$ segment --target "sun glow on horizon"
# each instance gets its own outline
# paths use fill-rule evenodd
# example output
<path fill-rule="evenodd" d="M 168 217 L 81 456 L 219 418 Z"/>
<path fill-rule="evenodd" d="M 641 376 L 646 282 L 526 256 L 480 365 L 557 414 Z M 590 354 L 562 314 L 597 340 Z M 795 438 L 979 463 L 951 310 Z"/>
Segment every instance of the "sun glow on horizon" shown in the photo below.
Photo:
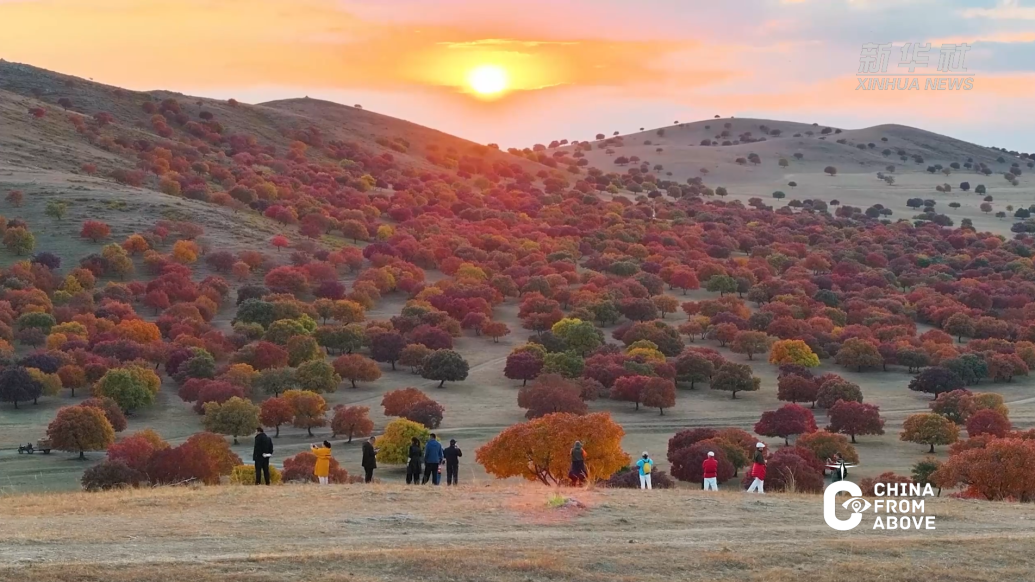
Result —
<path fill-rule="evenodd" d="M 478 66 L 473 69 L 468 73 L 467 80 L 469 86 L 475 93 L 481 96 L 488 97 L 496 96 L 507 90 L 509 83 L 509 78 L 507 72 L 502 66 L 487 64 Z"/>

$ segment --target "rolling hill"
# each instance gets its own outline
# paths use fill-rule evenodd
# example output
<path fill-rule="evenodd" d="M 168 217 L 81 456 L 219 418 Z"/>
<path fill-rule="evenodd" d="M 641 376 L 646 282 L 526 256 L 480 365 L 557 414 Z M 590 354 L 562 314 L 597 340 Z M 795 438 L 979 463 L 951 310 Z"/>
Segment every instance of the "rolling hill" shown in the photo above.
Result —
<path fill-rule="evenodd" d="M 113 241 L 153 228 L 157 220 L 192 221 L 204 227 L 203 250 L 270 250 L 273 264 L 290 264 L 293 253 L 273 254 L 269 238 L 282 233 L 301 240 L 298 224 L 266 216 L 276 197 L 257 199 L 244 187 L 249 204 L 224 191 L 237 189 L 235 170 L 251 183 L 280 181 L 295 207 L 312 208 L 311 194 L 317 186 L 337 224 L 374 199 L 387 212 L 396 196 L 406 202 L 408 186 L 439 182 L 478 194 L 469 198 L 497 213 L 485 219 L 478 208 L 449 194 L 435 202 L 449 207 L 457 231 L 504 216 L 526 218 L 545 206 L 558 221 L 579 219 L 558 213 L 565 192 L 589 173 L 580 167 L 550 166 L 532 160 L 574 159 L 573 145 L 511 154 L 359 108 L 305 98 L 250 105 L 185 96 L 164 91 L 132 92 L 23 65 L 0 62 L 0 192 L 23 190 L 24 203 L 4 206 L 6 218 L 24 220 L 32 227 L 39 249 L 57 254 L 70 266 L 102 247 L 78 236 L 84 220 L 101 219 L 111 224 Z M 646 173 L 681 184 L 700 176 L 710 188 L 726 187 L 730 199 L 746 202 L 755 197 L 775 206 L 803 199 L 834 200 L 863 209 L 878 203 L 893 211 L 891 220 L 917 215 L 905 202 L 914 197 L 937 199 L 938 211 L 957 221 L 970 218 L 978 228 L 1008 235 L 1013 222 L 979 210 L 983 196 L 959 190 L 957 182 L 986 183 L 996 211 L 1029 206 L 1034 197 L 1031 173 L 1025 168 L 1014 187 L 1000 175 L 1022 158 L 897 124 L 822 134 L 823 126 L 758 119 L 704 120 L 597 142 L 584 153 L 588 168 L 614 175 L 615 197 L 646 205 L 648 192 L 631 192 L 631 176 L 617 176 L 647 160 Z M 456 338 L 456 346 L 471 363 L 469 381 L 442 392 L 403 370 L 393 371 L 367 389 L 340 391 L 327 397 L 330 405 L 369 405 L 379 427 L 388 421 L 376 408 L 383 391 L 417 384 L 430 388 L 450 413 L 442 427 L 474 448 L 523 417 L 513 404 L 515 385 L 502 377 L 507 354 L 528 336 L 518 332 L 496 342 L 469 333 Z M 661 417 L 613 407 L 612 412 L 627 432 L 624 444 L 631 450 L 661 450 L 673 432 L 689 425 L 751 427 L 761 411 L 780 406 L 773 389 L 746 405 L 732 410 L 725 395 L 707 389 Z M 38 438 L 66 398 L 51 398 L 18 415 L 0 415 L 0 452 L 10 464 L 0 488 L 73 488 L 83 467 L 55 457 L 12 458 L 14 445 Z M 825 369 L 867 385 L 868 397 L 879 403 L 889 422 L 888 437 L 859 444 L 872 461 L 860 473 L 872 475 L 888 470 L 904 471 L 915 461 L 916 451 L 898 441 L 891 427 L 929 404 L 903 388 L 909 379 L 903 370 L 876 377 L 839 370 L 828 362 Z M 131 429 L 157 427 L 170 442 L 180 442 L 199 428 L 198 418 L 177 396 L 177 385 L 169 378 L 154 408 L 134 414 Z M 1035 414 L 1026 384 L 1019 382 L 994 386 L 1007 399 L 1014 422 L 1030 422 Z M 399 315 L 409 296 L 392 292 L 366 311 L 367 320 L 388 320 Z M 337 226 L 305 242 L 327 250 L 351 245 Z M 927 164 L 985 164 L 995 171 L 989 177 L 964 168 L 946 175 L 925 172 Z M 522 326 L 515 300 L 496 305 L 493 316 L 516 330 Z M 278 441 L 278 454 L 304 450 L 309 442 L 303 430 Z M 373 231 L 407 222 L 375 209 L 367 220 Z M 211 323 L 229 335 L 235 307 L 227 305 Z M 756 361 L 753 368 L 768 388 L 776 384 L 776 368 Z M 67 202 L 67 214 L 58 221 L 46 215 L 48 202 Z M 155 158 L 179 163 L 177 186 L 170 190 L 169 173 Z M 740 134 L 760 135 L 764 127 L 771 135 L 763 142 L 731 144 Z M 699 145 L 720 135 L 729 122 L 731 146 Z M 896 164 L 894 186 L 875 178 L 889 164 Z M 198 279 L 218 273 L 200 260 L 193 271 Z M 341 452 L 342 463 L 357 463 L 357 446 Z M 381 169 L 378 180 L 364 180 L 365 164 Z M 0 261 L 5 268 L 25 258 L 6 252 Z M 713 296 L 699 289 L 682 300 L 702 300 Z M 934 187 L 952 181 L 952 193 L 935 193 Z M 448 275 L 429 266 L 429 282 Z M 614 164 L 617 157 L 640 158 L 639 163 Z M 342 284 L 354 284 L 357 274 L 341 274 Z M 823 172 L 828 164 L 839 169 L 833 177 Z M 771 198 L 778 189 L 787 195 L 782 201 Z M 924 164 L 916 164 L 911 155 L 923 155 Z M 289 170 L 284 156 L 295 156 Z M 480 164 L 482 173 L 465 171 Z M 753 152 L 760 163 L 746 161 Z M 124 172 L 140 173 L 129 181 Z"/>

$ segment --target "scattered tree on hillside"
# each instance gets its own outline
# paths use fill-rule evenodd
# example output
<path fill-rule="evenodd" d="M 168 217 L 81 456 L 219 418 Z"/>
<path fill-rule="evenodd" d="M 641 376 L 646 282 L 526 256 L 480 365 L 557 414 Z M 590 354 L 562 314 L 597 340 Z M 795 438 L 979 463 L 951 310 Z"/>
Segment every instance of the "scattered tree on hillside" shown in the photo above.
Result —
<path fill-rule="evenodd" d="M 364 406 L 348 406 L 338 405 L 333 408 L 334 413 L 330 423 L 333 438 L 338 435 L 348 435 L 348 442 L 352 441 L 353 437 L 363 437 L 371 435 L 374 429 L 373 421 L 368 418 L 369 408 Z"/>
<path fill-rule="evenodd" d="M 623 451 L 620 444 L 625 431 L 605 413 L 578 415 L 558 413 L 544 416 L 508 428 L 476 451 L 476 459 L 491 474 L 501 479 L 519 476 L 548 485 L 556 485 L 565 482 L 570 466 L 570 449 L 575 440 L 583 443 L 586 454 L 585 462 L 590 480 L 606 479 L 631 461 Z"/>
<path fill-rule="evenodd" d="M 948 445 L 956 442 L 959 430 L 955 423 L 938 414 L 928 413 L 921 413 L 908 416 L 903 423 L 903 430 L 900 435 L 900 440 L 919 444 L 930 445 L 929 453 L 933 454 L 935 445 Z"/>
<path fill-rule="evenodd" d="M 754 425 L 754 431 L 763 436 L 780 437 L 785 439 L 785 444 L 789 444 L 789 437 L 816 431 L 817 427 L 813 415 L 808 409 L 792 403 L 786 405 L 774 411 L 768 411 L 763 413 L 760 420 Z"/>
<path fill-rule="evenodd" d="M 115 432 L 101 409 L 88 406 L 68 406 L 60 409 L 55 417 L 47 427 L 47 436 L 51 441 L 51 445 L 54 449 L 78 453 L 80 459 L 85 459 L 85 451 L 104 450 L 115 441 Z"/>
<path fill-rule="evenodd" d="M 469 366 L 466 360 L 459 354 L 452 350 L 437 350 L 426 356 L 421 364 L 421 376 L 426 379 L 439 381 L 438 388 L 442 388 L 446 381 L 456 382 L 465 380 L 468 376 Z"/>
<path fill-rule="evenodd" d="M 826 430 L 833 432 L 849 435 L 852 443 L 856 443 L 856 435 L 883 434 L 884 419 L 880 415 L 878 406 L 851 401 L 839 400 L 828 411 L 830 423 Z"/>

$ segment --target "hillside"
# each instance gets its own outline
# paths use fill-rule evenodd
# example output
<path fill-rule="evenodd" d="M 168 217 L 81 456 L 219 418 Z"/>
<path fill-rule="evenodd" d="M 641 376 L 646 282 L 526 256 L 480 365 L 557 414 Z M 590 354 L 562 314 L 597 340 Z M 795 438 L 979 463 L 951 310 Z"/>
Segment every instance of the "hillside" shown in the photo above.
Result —
<path fill-rule="evenodd" d="M 84 402 L 109 371 L 145 367 L 155 377 L 144 405 L 114 403 L 127 414 L 116 444 L 138 430 L 154 429 L 175 448 L 205 428 L 204 404 L 239 398 L 248 412 L 301 385 L 316 393 L 323 408 L 310 418 L 283 411 L 267 426 L 277 431 L 275 467 L 327 437 L 343 467 L 356 471 L 360 441 L 333 427 L 339 409 L 362 410 L 376 436 L 400 414 L 387 414 L 381 400 L 390 392 L 411 387 L 432 402 L 426 424 L 472 453 L 511 426 L 550 411 L 551 392 L 538 412 L 520 403 L 546 373 L 568 397 L 563 410 L 606 413 L 621 428 L 624 453 L 651 452 L 666 471 L 672 435 L 689 428 L 753 430 L 738 442 L 749 449 L 758 438 L 777 448 L 799 434 L 755 429 L 762 415 L 792 402 L 779 391 L 781 369 L 766 356 L 775 339 L 805 341 L 812 368 L 802 397 L 792 395 L 820 429 L 828 426 L 830 403 L 815 405 L 821 383 L 853 390 L 852 398 L 878 407 L 878 424 L 847 443 L 863 461 L 853 475 L 908 474 L 929 448 L 899 436 L 908 416 L 929 412 L 934 393 L 964 386 L 1002 398 L 1007 430 L 1033 427 L 1035 406 L 1031 393 L 1035 330 L 1029 239 L 1006 240 L 1012 228 L 1035 229 L 1004 217 L 1031 202 L 1031 174 L 1026 167 L 1011 186 L 999 172 L 1032 159 L 993 151 L 900 125 L 807 136 L 817 126 L 765 120 L 710 120 L 598 142 L 584 153 L 569 146 L 504 152 L 359 108 L 303 98 L 251 105 L 158 92 L 131 92 L 22 65 L 0 63 L 0 189 L 5 229 L 34 236 L 32 249 L 6 244 L 0 252 L 0 328 L 5 368 L 39 371 L 50 384 L 31 379 L 4 391 L 0 427 L 0 494 L 76 489 L 84 468 L 106 461 L 103 445 L 84 454 L 17 455 L 16 446 L 43 437 L 59 412 Z M 972 163 L 970 169 L 934 175 L 909 162 L 891 186 L 874 175 L 886 160 L 877 142 L 941 165 Z M 910 391 L 919 370 L 966 356 L 977 356 L 985 370 Z M 425 353 L 404 365 L 402 350 L 431 346 L 463 361 L 453 371 L 424 374 Z M 984 197 L 971 191 L 933 194 L 935 183 L 985 180 L 1003 221 L 977 209 Z M 735 135 L 782 130 L 763 142 L 725 146 L 691 145 L 715 136 L 720 121 Z M 876 352 L 858 365 L 837 360 L 843 342 Z M 971 318 L 972 331 L 941 332 L 956 312 Z M 525 371 L 507 372 L 512 354 L 534 350 Z M 568 342 L 552 326 L 567 317 L 582 335 Z M 96 237 L 80 233 L 87 220 L 110 224 L 110 232 Z M 930 212 L 917 221 L 909 197 L 933 200 Z M 236 454 L 250 459 L 247 435 L 238 426 Z M 403 481 L 403 467 L 391 466 L 380 473 L 386 481 Z M 722 368 L 742 376 L 731 383 L 711 382 Z M 738 334 L 754 331 L 750 352 L 735 344 Z M 485 468 L 471 462 L 470 478 L 486 479 Z M 945 461 L 953 437 L 932 452 Z M 374 338 L 387 336 L 394 345 L 374 350 Z M 975 174 L 974 163 L 997 168 L 991 175 Z M 491 337 L 482 331 L 489 322 L 505 330 Z M 883 221 L 875 203 L 893 211 Z M 198 365 L 181 372 L 186 357 Z"/>
<path fill-rule="evenodd" d="M 82 163 L 96 163 L 102 175 L 118 157 L 131 161 L 124 156 L 113 156 L 103 147 L 84 145 L 61 111 L 89 116 L 104 112 L 111 114 L 113 132 L 134 139 L 146 139 L 159 142 L 166 137 L 157 134 L 152 122 L 154 114 L 141 109 L 141 103 L 176 99 L 181 118 L 178 126 L 185 126 L 188 119 L 198 120 L 203 110 L 219 125 L 219 133 L 253 135 L 265 145 L 286 150 L 290 144 L 300 138 L 315 147 L 338 140 L 351 142 L 376 154 L 390 152 L 405 163 L 429 169 L 433 167 L 423 158 L 424 146 L 433 143 L 443 149 L 468 150 L 477 144 L 418 125 L 354 107 L 308 98 L 292 99 L 254 105 L 236 105 L 228 102 L 164 91 L 135 92 L 25 65 L 0 60 L 0 107 L 4 107 L 3 125 L 5 132 L 0 135 L 0 151 L 12 156 L 3 161 L 78 172 Z M 38 105 L 55 107 L 50 116 L 35 120 L 24 111 Z M 409 148 L 392 147 L 390 142 L 400 138 L 419 147 Z M 177 130 L 177 120 L 171 118 L 168 125 Z M 58 103 L 63 98 L 72 101 L 67 107 Z M 504 154 L 495 154 L 499 160 Z"/>
<path fill-rule="evenodd" d="M 1009 235 L 1009 224 L 979 210 L 983 198 L 972 191 L 980 184 L 985 184 L 997 210 L 1004 206 L 1027 207 L 1035 195 L 1035 182 L 1031 177 L 1031 160 L 1021 160 L 1023 172 L 1016 187 L 1002 177 L 1018 160 L 1009 154 L 917 128 L 891 124 L 852 130 L 778 120 L 745 118 L 722 118 L 681 124 L 593 141 L 593 149 L 583 152 L 590 165 L 609 171 L 626 169 L 614 162 L 620 157 L 639 159 L 627 167 L 645 164 L 658 175 L 680 182 L 701 176 L 708 185 L 726 187 L 731 197 L 744 201 L 756 196 L 773 205 L 772 192 L 783 191 L 787 199 L 837 199 L 846 204 L 863 207 L 879 203 L 894 211 L 893 218 L 910 217 L 917 213 L 904 204 L 911 197 L 939 199 L 939 210 L 957 221 L 969 217 L 978 228 Z M 877 172 L 891 173 L 896 181 L 890 186 L 876 178 Z M 954 191 L 942 196 L 934 187 L 949 183 Z M 928 166 L 950 168 L 951 174 L 929 173 Z M 975 170 L 982 163 L 993 172 L 987 177 Z M 762 142 L 736 143 L 741 135 Z M 960 191 L 958 184 L 969 181 L 971 192 Z M 823 172 L 830 165 L 838 170 L 833 178 Z M 760 164 L 747 161 L 750 154 L 758 154 Z M 960 208 L 944 208 L 949 202 L 960 202 Z M 780 159 L 788 160 L 785 168 L 778 164 Z M 959 170 L 951 170 L 952 163 L 959 164 Z M 574 152 L 571 145 L 560 149 Z M 715 145 L 701 145 L 706 140 Z"/>
<path fill-rule="evenodd" d="M 550 489 L 534 486 L 468 486 L 451 489 L 374 485 L 338 487 L 295 486 L 272 488 L 173 488 L 124 492 L 7 497 L 0 506 L 0 579 L 39 582 L 103 580 L 107 582 L 224 581 L 483 581 L 504 582 L 650 580 L 805 582 L 914 581 L 919 577 L 944 582 L 1009 582 L 1031 579 L 1028 554 L 1035 532 L 1030 526 L 1035 510 L 1031 505 L 994 504 L 927 498 L 925 513 L 937 516 L 935 531 L 833 531 L 824 524 L 819 496 L 781 495 L 749 496 L 739 493 L 705 494 L 699 491 L 564 490 L 586 508 L 550 508 Z"/>

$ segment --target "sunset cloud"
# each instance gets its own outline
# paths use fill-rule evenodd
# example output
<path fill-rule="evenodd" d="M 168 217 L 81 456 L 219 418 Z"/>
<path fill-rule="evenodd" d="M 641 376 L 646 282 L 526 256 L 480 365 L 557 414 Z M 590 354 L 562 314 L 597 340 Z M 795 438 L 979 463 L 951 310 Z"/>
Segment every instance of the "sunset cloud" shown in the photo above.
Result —
<path fill-rule="evenodd" d="M 1000 20 L 1035 20 L 1035 6 L 1022 6 L 1018 0 L 1001 0 L 997 6 L 992 8 L 970 8 L 962 11 L 962 15 L 966 18 L 984 18 Z"/>
<path fill-rule="evenodd" d="M 991 116 L 1014 120 L 1015 134 L 1035 129 L 1020 104 L 1035 72 L 1035 7 L 1015 1 L 952 0 L 948 7 L 934 0 L 738 0 L 737 4 L 655 0 L 644 3 L 596 0 L 227 0 L 0 0 L 0 57 L 138 90 L 165 89 L 212 96 L 247 96 L 256 101 L 299 95 L 324 95 L 346 103 L 364 102 L 364 106 L 449 132 L 517 145 L 558 132 L 558 122 L 568 131 L 585 128 L 591 137 L 602 125 L 637 127 L 716 112 L 774 117 L 823 115 L 828 123 L 859 118 L 859 110 L 892 106 L 900 122 L 962 117 L 978 106 Z M 967 67 L 979 77 L 972 95 L 872 95 L 853 91 L 862 43 L 977 44 L 967 56 Z M 507 90 L 477 100 L 470 88 L 471 71 L 490 66 L 506 72 Z"/>
<path fill-rule="evenodd" d="M 731 76 L 730 72 L 685 69 L 677 71 L 652 66 L 661 55 L 699 47 L 695 41 L 621 41 L 587 38 L 559 40 L 486 36 L 491 32 L 452 26 L 416 26 L 364 21 L 326 0 L 304 0 L 288 3 L 275 0 L 171 0 L 143 3 L 126 0 L 44 0 L 0 6 L 0 54 L 12 59 L 136 88 L 154 88 L 183 83 L 194 87 L 269 84 L 332 88 L 401 89 L 412 85 L 464 88 L 469 70 L 488 63 L 506 68 L 515 90 L 532 90 L 560 85 L 637 87 L 646 83 L 688 88 Z"/>

